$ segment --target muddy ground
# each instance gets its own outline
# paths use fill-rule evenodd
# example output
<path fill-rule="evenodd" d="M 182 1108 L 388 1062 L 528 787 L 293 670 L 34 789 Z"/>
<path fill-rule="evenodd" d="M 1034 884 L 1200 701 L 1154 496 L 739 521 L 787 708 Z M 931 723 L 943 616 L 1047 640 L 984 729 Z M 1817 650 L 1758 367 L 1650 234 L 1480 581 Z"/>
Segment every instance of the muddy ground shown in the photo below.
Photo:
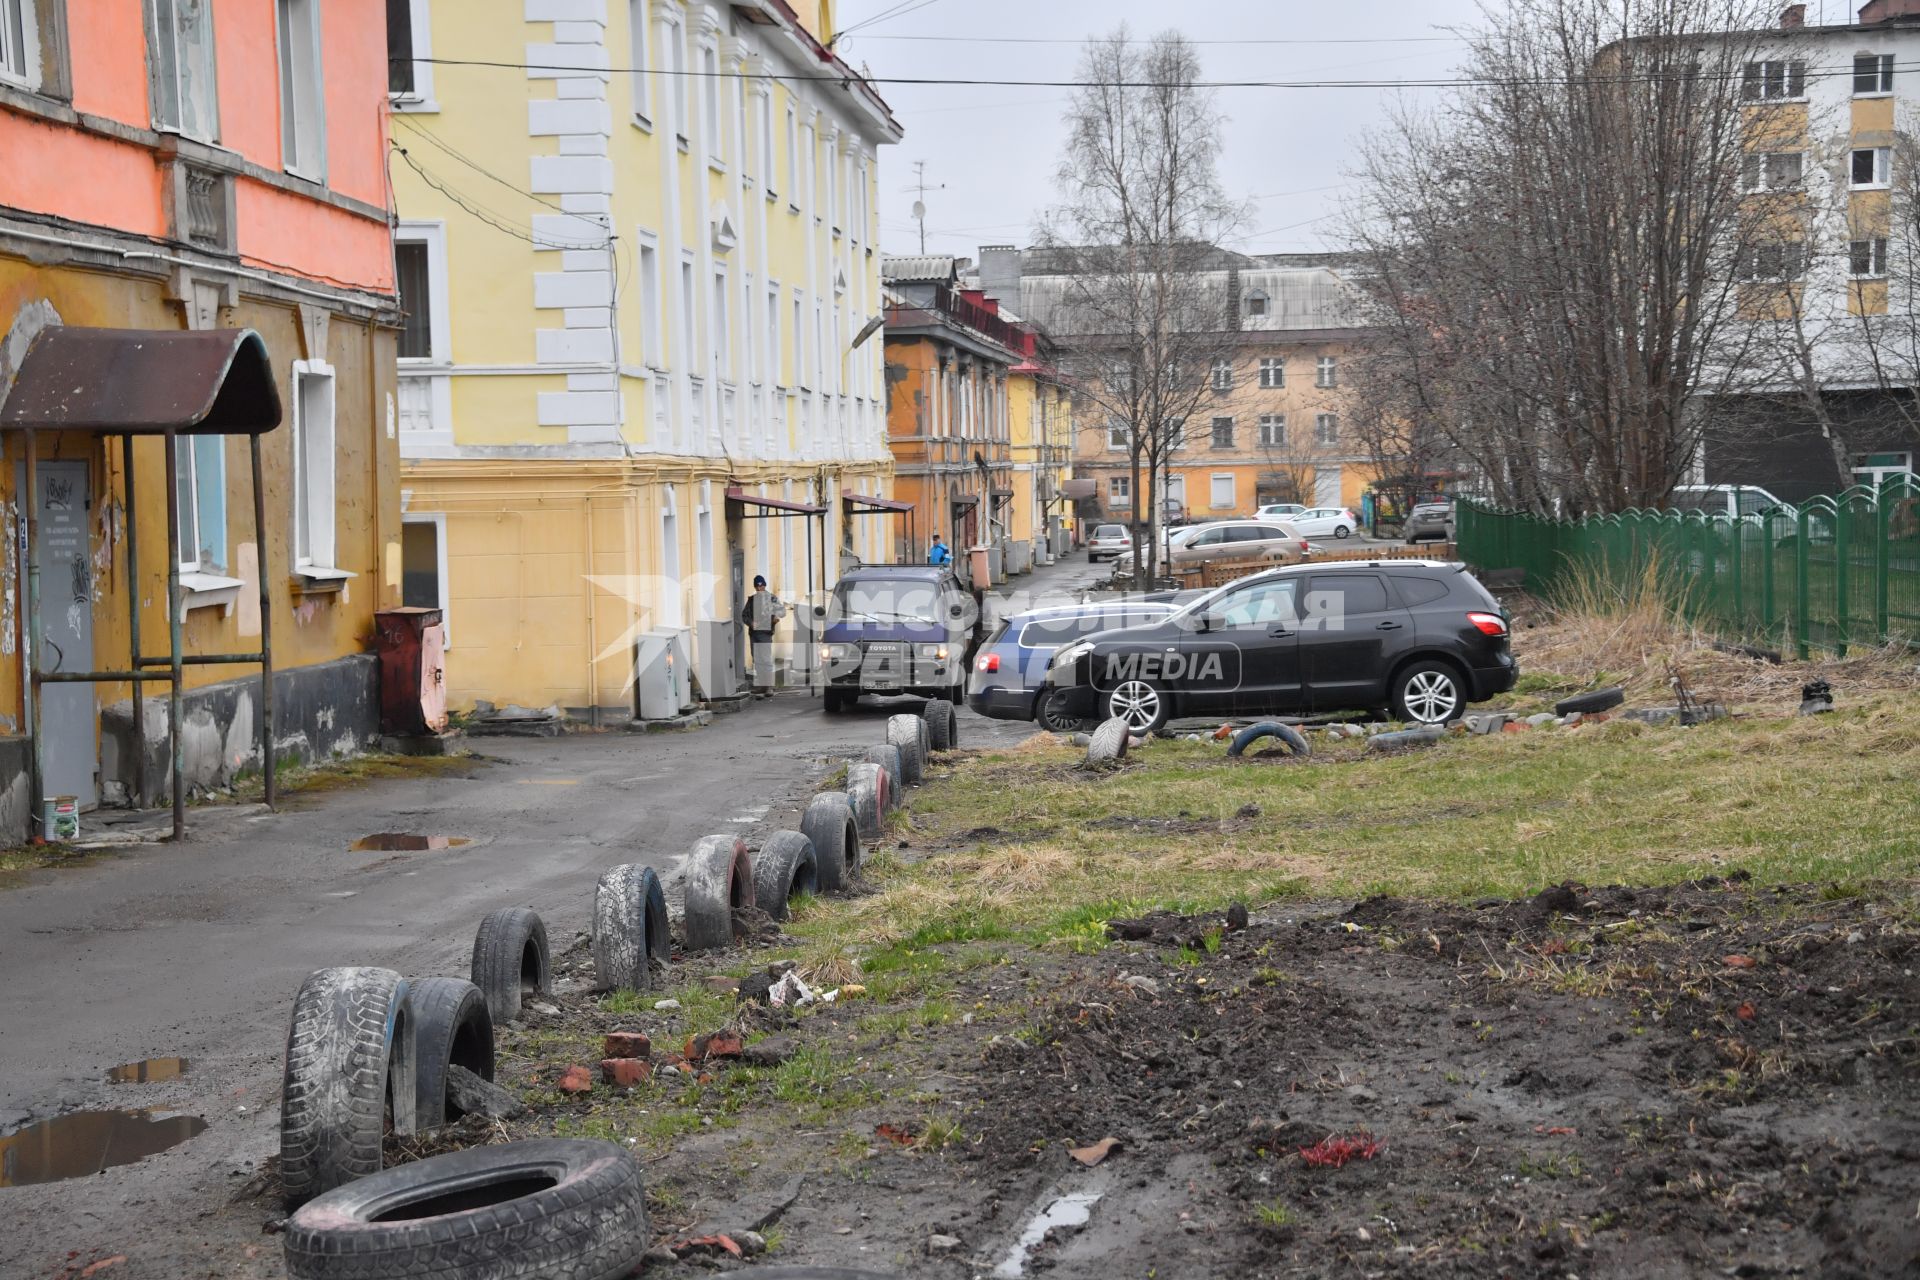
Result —
<path fill-rule="evenodd" d="M 395 1159 L 460 1143 L 561 1132 L 626 1139 L 646 1163 L 654 1241 L 681 1251 L 646 1274 L 685 1275 L 773 1261 L 842 1265 L 925 1276 L 1887 1277 L 1920 1274 L 1920 930 L 1913 902 L 1751 886 L 1737 878 L 1664 889 L 1557 887 L 1529 900 L 1443 906 L 1395 899 L 1275 905 L 1236 930 L 1226 915 L 1115 922 L 1121 940 L 1085 955 L 980 940 L 931 945 L 888 973 L 858 975 L 868 991 L 796 1014 L 752 1006 L 733 1015 L 762 1064 L 694 1062 L 625 1096 L 603 1084 L 577 1099 L 553 1091 L 561 1067 L 594 1058 L 604 1030 L 647 1030 L 663 1063 L 728 1009 L 717 995 L 674 1012 L 610 1013 L 581 987 L 501 1034 L 501 1078 L 536 1103 L 534 1116 L 393 1147 Z M 251 1240 L 274 1212 L 266 1179 L 225 1207 L 223 1237 Z M 1087 1217 L 1055 1228 L 1026 1255 L 1017 1242 L 1062 1195 Z M 771 1247 L 757 1260 L 680 1242 L 720 1231 L 751 1246 L 754 1228 Z M 1108 1137 L 1118 1142 L 1092 1167 L 1069 1154 Z M 585 977 L 578 949 L 562 959 L 562 984 Z"/>

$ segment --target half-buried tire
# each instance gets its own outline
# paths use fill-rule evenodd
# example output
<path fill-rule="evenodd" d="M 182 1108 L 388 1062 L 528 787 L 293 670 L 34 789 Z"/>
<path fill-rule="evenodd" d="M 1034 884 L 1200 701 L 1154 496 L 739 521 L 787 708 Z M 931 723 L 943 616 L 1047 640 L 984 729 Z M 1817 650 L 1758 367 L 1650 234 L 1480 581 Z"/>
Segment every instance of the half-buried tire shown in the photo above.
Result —
<path fill-rule="evenodd" d="M 609 1142 L 574 1139 L 545 1139 L 472 1148 L 407 1164 L 355 1181 L 305 1205 L 288 1220 L 283 1243 L 286 1268 L 292 1280 L 385 1280 L 389 1277 L 414 1276 L 443 1280 L 612 1280 L 631 1274 L 643 1258 L 649 1235 L 641 1172 L 631 1155 Z"/>
<path fill-rule="evenodd" d="M 731 946 L 736 936 L 734 910 L 756 906 L 753 863 L 744 840 L 732 835 L 711 835 L 698 841 L 688 856 L 685 875 L 683 932 L 688 950 L 716 949 Z"/>
<path fill-rule="evenodd" d="M 817 850 L 805 834 L 794 831 L 776 831 L 769 836 L 753 857 L 755 905 L 775 920 L 786 920 L 789 915 L 789 898 L 795 894 L 817 895 L 819 889 Z"/>
<path fill-rule="evenodd" d="M 906 714 L 897 714 L 889 717 L 886 726 L 886 741 L 900 749 L 903 763 L 903 780 L 909 785 L 918 785 L 922 779 L 926 760 L 922 736 L 925 731 L 925 724 L 920 717 Z"/>
<path fill-rule="evenodd" d="M 841 892 L 846 888 L 849 874 L 858 861 L 859 837 L 847 792 L 832 791 L 817 794 L 809 804 L 800 821 L 800 830 L 815 848 L 819 885 L 822 892 Z"/>
<path fill-rule="evenodd" d="M 650 866 L 626 864 L 611 868 L 601 876 L 595 891 L 591 946 L 594 963 L 596 990 L 647 990 L 653 982 L 650 960 L 666 965 L 671 945 L 665 896 L 658 876 Z"/>
<path fill-rule="evenodd" d="M 484 917 L 476 934 L 471 965 L 471 980 L 484 996 L 492 1023 L 503 1024 L 518 1019 L 525 997 L 551 993 L 551 962 L 548 938 L 542 919 L 529 908 L 501 908 Z"/>
<path fill-rule="evenodd" d="M 929 732 L 929 744 L 932 750 L 942 752 L 951 750 L 957 746 L 957 723 L 953 704 L 944 700 L 934 700 L 927 703 L 922 716 Z"/>
<path fill-rule="evenodd" d="M 864 842 L 877 842 L 883 834 L 883 817 L 879 785 L 872 775 L 859 778 L 849 778 L 847 795 L 850 809 L 855 821 L 857 839 L 853 842 L 856 846 Z"/>
<path fill-rule="evenodd" d="M 1302 758 L 1311 754 L 1311 749 L 1305 738 L 1293 727 L 1274 721 L 1262 721 L 1238 731 L 1234 736 L 1227 752 L 1229 758 L 1238 758 L 1253 743 L 1268 737 L 1274 738 L 1287 748 L 1290 755 Z"/>
<path fill-rule="evenodd" d="M 423 1129 L 437 1127 L 459 1117 L 459 1109 L 448 1101 L 447 1078 L 449 1066 L 458 1064 L 488 1082 L 495 1078 L 494 1027 L 482 991 L 471 982 L 452 977 L 430 977 L 409 982 L 415 1029 L 416 1124 Z"/>
<path fill-rule="evenodd" d="M 1624 700 L 1624 689 L 1619 686 L 1611 686 L 1566 698 L 1554 704 L 1556 714 L 1564 716 L 1576 713 L 1591 714 L 1609 710 L 1622 704 Z"/>
<path fill-rule="evenodd" d="M 382 1166 L 383 1133 L 390 1104 L 395 1131 L 408 1134 L 415 1128 L 415 1085 L 409 984 L 396 972 L 380 968 L 341 967 L 315 970 L 301 986 L 293 1009 L 284 1071 L 280 1133 L 280 1173 L 285 1203 L 291 1209 L 341 1185 L 378 1172 Z"/>

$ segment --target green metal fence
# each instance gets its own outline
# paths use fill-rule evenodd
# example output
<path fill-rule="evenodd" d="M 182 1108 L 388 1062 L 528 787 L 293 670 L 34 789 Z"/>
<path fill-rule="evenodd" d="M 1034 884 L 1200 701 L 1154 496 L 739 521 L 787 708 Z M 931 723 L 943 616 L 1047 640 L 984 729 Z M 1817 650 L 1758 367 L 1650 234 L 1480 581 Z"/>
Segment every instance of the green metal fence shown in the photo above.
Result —
<path fill-rule="evenodd" d="M 1817 647 L 1844 655 L 1849 647 L 1899 642 L 1920 646 L 1920 479 L 1910 475 L 1808 501 L 1795 511 L 1736 517 L 1644 510 L 1569 522 L 1502 510 L 1466 499 L 1459 502 L 1458 543 L 1461 557 L 1476 569 L 1523 569 L 1529 589 L 1552 600 L 1576 581 L 1606 580 L 1623 589 L 1652 577 L 1688 617 L 1703 627 L 1743 639 L 1791 647 L 1801 658 Z"/>

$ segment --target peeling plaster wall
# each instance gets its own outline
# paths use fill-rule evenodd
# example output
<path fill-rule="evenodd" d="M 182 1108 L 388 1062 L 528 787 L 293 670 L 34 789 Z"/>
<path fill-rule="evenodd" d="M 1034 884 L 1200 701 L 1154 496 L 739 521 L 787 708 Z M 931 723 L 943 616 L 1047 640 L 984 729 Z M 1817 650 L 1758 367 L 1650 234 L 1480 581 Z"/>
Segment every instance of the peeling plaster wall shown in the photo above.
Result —
<path fill-rule="evenodd" d="M 358 753 L 374 744 L 379 732 L 378 666 L 373 655 L 355 654 L 338 660 L 275 673 L 276 727 L 275 756 L 280 763 L 311 764 Z M 238 775 L 259 771 L 260 684 L 258 676 L 199 687 L 183 698 L 182 734 L 183 770 L 191 793 L 201 794 L 229 786 Z M 102 708 L 102 789 L 115 801 L 133 792 L 137 753 L 130 701 L 124 700 Z M 163 696 L 147 698 L 145 708 L 146 803 L 163 803 L 169 792 L 168 699 Z M 4 799 L 0 797 L 0 822 L 5 818 Z"/>

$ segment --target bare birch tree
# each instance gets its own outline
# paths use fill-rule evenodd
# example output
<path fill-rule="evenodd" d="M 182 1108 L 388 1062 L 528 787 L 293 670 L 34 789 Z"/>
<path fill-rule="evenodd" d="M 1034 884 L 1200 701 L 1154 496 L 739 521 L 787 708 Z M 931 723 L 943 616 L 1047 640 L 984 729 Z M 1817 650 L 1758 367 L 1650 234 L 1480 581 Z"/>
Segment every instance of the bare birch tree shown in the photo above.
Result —
<path fill-rule="evenodd" d="M 1233 326 L 1217 245 L 1244 221 L 1244 208 L 1225 197 L 1216 168 L 1221 122 L 1212 92 L 1199 87 L 1200 64 L 1193 46 L 1175 31 L 1135 44 L 1125 26 L 1086 45 L 1067 119 L 1069 135 L 1058 173 L 1063 199 L 1040 227 L 1039 242 L 1063 279 L 1063 292 L 1042 319 L 1062 348 L 1061 370 L 1074 382 L 1081 413 L 1099 415 L 1116 434 L 1125 432 L 1136 521 L 1145 511 L 1148 537 L 1135 540 L 1135 575 L 1143 584 L 1158 575 L 1161 515 L 1157 484 L 1191 419 L 1210 394 L 1208 372 L 1214 361 L 1233 354 Z"/>
<path fill-rule="evenodd" d="M 1513 0 L 1495 22 L 1470 35 L 1469 81 L 1436 110 L 1406 110 L 1368 145 L 1351 239 L 1368 267 L 1354 276 L 1371 303 L 1372 350 L 1363 371 L 1386 418 L 1430 429 L 1472 463 L 1493 500 L 1521 509 L 1574 515 L 1658 504 L 1684 476 L 1723 396 L 1751 374 L 1735 270 L 1766 227 L 1743 198 L 1743 82 L 1770 12 L 1747 0 Z"/>

